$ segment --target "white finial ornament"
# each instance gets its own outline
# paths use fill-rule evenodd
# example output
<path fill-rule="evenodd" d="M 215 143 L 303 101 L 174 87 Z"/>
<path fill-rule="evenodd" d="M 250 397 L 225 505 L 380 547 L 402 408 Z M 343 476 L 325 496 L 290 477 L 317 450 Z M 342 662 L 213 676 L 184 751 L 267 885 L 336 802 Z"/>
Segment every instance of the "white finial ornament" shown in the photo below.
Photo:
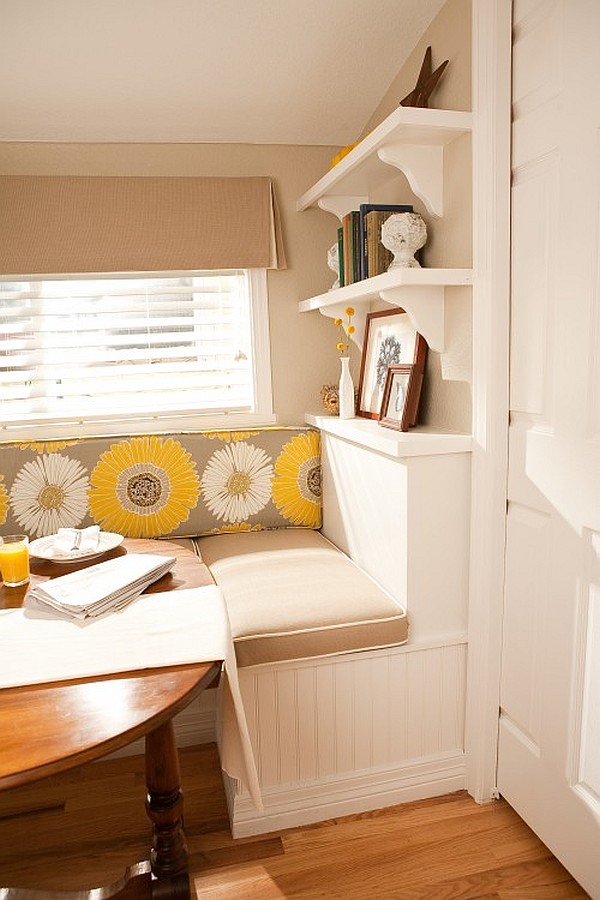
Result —
<path fill-rule="evenodd" d="M 381 229 L 381 243 L 394 254 L 394 258 L 387 271 L 402 267 L 420 267 L 420 263 L 415 259 L 414 255 L 427 241 L 427 231 L 424 221 L 419 214 L 411 212 L 392 214 L 384 222 Z"/>
<path fill-rule="evenodd" d="M 339 250 L 337 242 L 328 250 L 327 257 L 327 265 L 336 275 L 336 280 L 329 290 L 333 290 L 340 287 L 339 270 Z"/>

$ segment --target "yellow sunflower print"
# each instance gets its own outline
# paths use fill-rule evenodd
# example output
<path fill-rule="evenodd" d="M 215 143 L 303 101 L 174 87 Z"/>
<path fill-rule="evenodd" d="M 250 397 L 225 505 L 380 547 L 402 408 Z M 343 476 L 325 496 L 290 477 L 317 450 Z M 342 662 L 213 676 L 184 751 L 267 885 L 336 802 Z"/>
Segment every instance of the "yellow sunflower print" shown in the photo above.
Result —
<path fill-rule="evenodd" d="M 3 483 L 4 479 L 2 475 L 0 475 L 0 524 L 4 524 L 6 520 L 8 511 L 8 495 L 5 487 Z"/>
<path fill-rule="evenodd" d="M 296 436 L 284 446 L 275 464 L 272 491 L 273 501 L 283 517 L 295 525 L 317 528 L 321 525 L 321 475 L 319 434 L 315 432 L 307 432 Z"/>
<path fill-rule="evenodd" d="M 264 526 L 261 524 L 251 524 L 247 522 L 241 522 L 221 526 L 220 528 L 211 529 L 210 534 L 242 533 L 251 532 L 255 532 L 264 530 Z"/>
<path fill-rule="evenodd" d="M 90 514 L 105 530 L 114 531 L 129 537 L 155 537 L 168 534 L 189 518 L 190 510 L 194 508 L 198 501 L 200 483 L 195 464 L 190 455 L 175 439 L 156 436 L 143 436 L 121 441 L 102 454 L 90 477 L 91 486 L 89 496 Z"/>
<path fill-rule="evenodd" d="M 211 440 L 217 439 L 226 442 L 246 441 L 249 437 L 258 435 L 260 431 L 215 431 L 213 432 L 207 432 L 206 436 Z"/>
<path fill-rule="evenodd" d="M 21 442 L 18 449 L 25 450 L 29 449 L 39 454 L 50 453 L 54 453 L 77 444 L 79 440 L 60 440 L 56 441 L 41 441 Z"/>

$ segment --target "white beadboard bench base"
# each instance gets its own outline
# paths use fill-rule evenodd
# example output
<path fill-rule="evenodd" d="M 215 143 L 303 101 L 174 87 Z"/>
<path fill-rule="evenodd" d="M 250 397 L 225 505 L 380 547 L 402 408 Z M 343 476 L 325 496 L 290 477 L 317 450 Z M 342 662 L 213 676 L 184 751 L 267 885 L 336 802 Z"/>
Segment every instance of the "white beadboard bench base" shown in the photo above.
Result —
<path fill-rule="evenodd" d="M 439 755 L 426 761 L 418 761 L 393 768 L 383 768 L 354 773 L 344 777 L 323 779 L 300 785 L 284 785 L 279 788 L 271 788 L 263 792 L 264 815 L 258 814 L 247 795 L 236 795 L 236 783 L 225 774 L 225 786 L 232 825 L 232 835 L 236 839 L 324 821 L 333 818 L 376 810 L 406 802 L 448 794 L 465 788 L 465 769 L 464 754 L 458 753 L 453 755 Z"/>
<path fill-rule="evenodd" d="M 465 788 L 464 728 L 466 641 L 463 635 L 453 639 L 322 658 L 239 669 L 240 683 L 259 772 L 265 811 L 260 815 L 238 783 L 224 775 L 233 837 L 243 837 L 386 807 L 407 801 L 445 794 Z"/>
<path fill-rule="evenodd" d="M 438 796 L 465 788 L 464 728 L 466 640 L 462 634 L 454 638 L 338 656 L 239 669 L 239 677 L 260 777 L 265 813 L 258 814 L 247 794 L 240 790 L 239 784 L 223 773 L 233 837 L 243 837 L 313 823 L 334 817 L 364 812 L 428 797 Z M 215 691 L 207 691 L 174 720 L 178 747 L 215 741 Z M 143 752 L 143 742 L 137 742 L 113 755 Z"/>

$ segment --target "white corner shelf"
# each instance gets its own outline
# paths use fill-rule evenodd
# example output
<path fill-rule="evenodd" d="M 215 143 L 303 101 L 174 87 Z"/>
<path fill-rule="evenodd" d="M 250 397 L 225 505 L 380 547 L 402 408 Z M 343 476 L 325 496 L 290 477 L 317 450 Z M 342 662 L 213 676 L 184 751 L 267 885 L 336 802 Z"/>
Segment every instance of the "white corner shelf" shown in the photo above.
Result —
<path fill-rule="evenodd" d="M 430 215 L 438 217 L 443 216 L 443 151 L 447 144 L 472 130 L 472 114 L 468 112 L 406 107 L 399 106 L 296 202 L 298 211 L 317 206 L 341 218 L 362 203 L 368 203 L 374 191 L 384 185 L 400 170 L 405 174 L 413 191 L 423 202 Z"/>
<path fill-rule="evenodd" d="M 443 352 L 445 344 L 444 332 L 445 286 L 472 285 L 473 270 L 464 268 L 399 268 L 325 293 L 299 302 L 299 312 L 319 310 L 323 315 L 334 318 L 343 317 L 345 308 L 351 304 L 355 310 L 354 323 L 356 330 L 352 338 L 362 350 L 366 318 L 372 300 L 380 299 L 407 312 L 416 330 L 424 336 L 430 348 L 438 352 Z"/>
<path fill-rule="evenodd" d="M 442 432 L 424 427 L 418 427 L 407 432 L 401 432 L 381 426 L 377 421 L 360 417 L 345 420 L 335 416 L 306 413 L 305 422 L 325 433 L 342 439 L 354 444 L 396 459 L 457 453 L 467 453 L 472 451 L 472 439 L 471 435 L 448 432 Z"/>

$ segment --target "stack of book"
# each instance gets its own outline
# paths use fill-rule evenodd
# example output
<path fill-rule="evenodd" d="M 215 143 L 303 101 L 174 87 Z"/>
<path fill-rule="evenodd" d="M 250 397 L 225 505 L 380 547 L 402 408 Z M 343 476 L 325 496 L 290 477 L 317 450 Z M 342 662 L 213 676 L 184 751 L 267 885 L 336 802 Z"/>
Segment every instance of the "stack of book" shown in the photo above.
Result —
<path fill-rule="evenodd" d="M 175 557 L 146 554 L 128 554 L 122 557 L 104 562 L 39 584 L 29 591 L 25 599 L 25 607 L 76 620 L 96 618 L 108 612 L 121 609 L 139 596 L 148 586 L 168 572 L 175 564 Z"/>
<path fill-rule="evenodd" d="M 393 255 L 381 242 L 381 226 L 390 215 L 402 212 L 413 212 L 413 206 L 404 204 L 400 205 L 362 204 L 359 209 L 350 212 L 342 219 L 342 224 L 338 230 L 338 250 L 340 286 L 348 285 L 364 279 L 373 277 L 386 271 L 393 259 Z"/>

